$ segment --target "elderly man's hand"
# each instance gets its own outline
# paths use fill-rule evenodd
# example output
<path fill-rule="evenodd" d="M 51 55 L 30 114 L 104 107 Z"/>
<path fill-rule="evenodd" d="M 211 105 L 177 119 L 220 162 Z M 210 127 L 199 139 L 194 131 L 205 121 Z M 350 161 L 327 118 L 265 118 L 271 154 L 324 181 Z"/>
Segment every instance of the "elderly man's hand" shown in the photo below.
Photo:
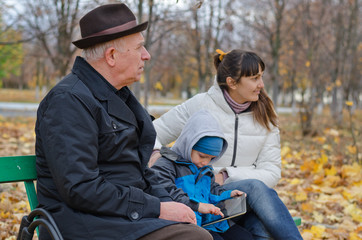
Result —
<path fill-rule="evenodd" d="M 196 216 L 192 209 L 187 206 L 184 204 L 176 202 L 161 202 L 160 216 L 158 217 L 160 218 L 173 221 L 182 222 L 186 222 L 190 223 L 197 224 Z"/>

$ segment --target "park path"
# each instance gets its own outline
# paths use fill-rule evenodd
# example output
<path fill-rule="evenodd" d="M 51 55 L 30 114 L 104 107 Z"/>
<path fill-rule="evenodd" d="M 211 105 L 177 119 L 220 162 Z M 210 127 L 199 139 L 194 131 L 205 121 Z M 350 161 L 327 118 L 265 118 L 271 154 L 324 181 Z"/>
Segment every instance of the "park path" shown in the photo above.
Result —
<path fill-rule="evenodd" d="M 26 103 L 4 102 L 0 102 L 0 115 L 4 117 L 34 117 L 36 116 L 36 112 L 39 104 L 35 103 Z M 171 109 L 174 105 L 148 105 L 148 110 L 151 114 L 160 115 L 166 112 Z M 292 113 L 292 108 L 280 107 L 278 107 L 277 110 L 278 113 Z"/>

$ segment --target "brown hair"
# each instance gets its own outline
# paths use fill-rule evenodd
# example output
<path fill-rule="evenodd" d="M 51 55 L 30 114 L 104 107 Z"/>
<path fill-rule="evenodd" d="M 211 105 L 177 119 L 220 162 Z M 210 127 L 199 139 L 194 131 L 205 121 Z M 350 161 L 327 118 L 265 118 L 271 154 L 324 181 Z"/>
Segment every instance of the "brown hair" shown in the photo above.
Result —
<path fill-rule="evenodd" d="M 265 65 L 263 61 L 256 53 L 238 50 L 233 50 L 225 55 L 220 59 L 220 54 L 216 54 L 214 57 L 214 65 L 217 71 L 217 82 L 221 89 L 228 90 L 228 86 L 226 82 L 226 78 L 230 77 L 236 80 L 236 84 L 240 82 L 242 77 L 247 77 L 256 75 L 259 71 L 259 65 L 263 72 L 265 69 Z M 270 123 L 275 126 L 277 126 L 277 115 L 274 108 L 272 101 L 267 94 L 263 88 L 260 92 L 258 101 L 252 102 L 250 107 L 256 121 L 270 131 Z"/>

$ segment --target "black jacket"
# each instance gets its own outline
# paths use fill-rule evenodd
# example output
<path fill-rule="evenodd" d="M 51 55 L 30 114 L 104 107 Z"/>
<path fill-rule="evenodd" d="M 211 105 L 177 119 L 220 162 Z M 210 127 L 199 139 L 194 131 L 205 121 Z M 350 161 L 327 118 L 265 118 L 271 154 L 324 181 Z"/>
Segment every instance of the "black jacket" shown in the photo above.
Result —
<path fill-rule="evenodd" d="M 39 205 L 50 211 L 65 239 L 136 239 L 146 234 L 175 222 L 159 219 L 160 209 L 160 199 L 168 200 L 167 194 L 155 184 L 154 176 L 147 165 L 154 143 L 156 134 L 150 117 L 126 86 L 118 92 L 95 70 L 85 61 L 81 58 L 77 57 L 71 73 L 55 86 L 40 104 L 37 115 L 36 136 L 37 174 L 38 174 L 37 189 Z"/>

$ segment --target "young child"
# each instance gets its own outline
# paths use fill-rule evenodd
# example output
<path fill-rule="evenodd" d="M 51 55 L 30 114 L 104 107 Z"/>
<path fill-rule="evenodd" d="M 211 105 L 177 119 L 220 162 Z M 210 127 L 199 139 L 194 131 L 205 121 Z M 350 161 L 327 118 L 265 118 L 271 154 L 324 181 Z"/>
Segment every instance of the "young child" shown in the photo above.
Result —
<path fill-rule="evenodd" d="M 161 156 L 152 167 L 157 174 L 159 181 L 170 194 L 172 200 L 183 203 L 190 207 L 196 213 L 197 223 L 200 226 L 206 223 L 223 217 L 220 207 L 223 207 L 222 201 L 243 194 L 243 192 L 236 190 L 225 191 L 222 186 L 216 183 L 211 164 L 217 161 L 225 151 L 227 147 L 227 143 L 221 130 L 215 118 L 205 110 L 201 110 L 197 112 L 188 120 L 175 144 L 170 148 L 163 147 L 161 150 Z M 251 234 L 235 223 L 230 229 L 228 221 L 222 221 L 205 227 L 213 235 L 214 239 L 252 239 Z"/>

